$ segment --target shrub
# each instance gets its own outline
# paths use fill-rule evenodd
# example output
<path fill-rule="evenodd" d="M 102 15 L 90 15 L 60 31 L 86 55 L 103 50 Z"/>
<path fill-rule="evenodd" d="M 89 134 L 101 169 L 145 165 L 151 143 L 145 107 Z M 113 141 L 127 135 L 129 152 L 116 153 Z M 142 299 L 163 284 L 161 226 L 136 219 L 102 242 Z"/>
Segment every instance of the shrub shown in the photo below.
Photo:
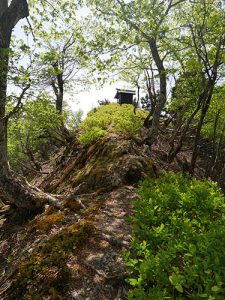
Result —
<path fill-rule="evenodd" d="M 88 144 L 97 138 L 104 136 L 110 131 L 124 136 L 130 136 L 132 137 L 137 135 L 139 131 L 143 124 L 144 119 L 147 115 L 147 112 L 137 109 L 135 115 L 134 110 L 134 106 L 126 104 L 120 105 L 113 103 L 112 104 L 104 105 L 100 106 L 97 110 L 90 112 L 85 120 L 80 124 L 81 133 L 79 137 L 79 141 L 84 144 Z"/>
<path fill-rule="evenodd" d="M 27 100 L 23 108 L 10 120 L 8 129 L 9 133 L 9 137 L 8 146 L 10 163 L 14 170 L 21 171 L 24 165 L 29 168 L 34 166 L 34 161 L 40 161 L 44 155 L 44 159 L 51 153 L 51 149 L 55 149 L 56 145 L 60 146 L 64 142 L 64 137 L 62 134 L 62 122 L 70 130 L 74 130 L 81 121 L 82 115 L 82 111 L 78 111 L 74 113 L 64 109 L 64 113 L 60 116 L 55 108 L 55 106 L 51 104 L 49 97 L 44 93 L 34 100 Z"/>
<path fill-rule="evenodd" d="M 125 260 L 131 272 L 128 281 L 133 288 L 129 292 L 128 299 L 150 300 L 167 299 L 225 299 L 225 214 L 225 204 L 224 197 L 215 183 L 208 181 L 199 181 L 186 175 L 170 173 L 156 180 L 148 179 L 141 183 L 139 191 L 139 198 L 135 203 L 135 208 L 133 240 L 130 251 L 125 254 Z"/>
<path fill-rule="evenodd" d="M 49 143 L 49 133 L 54 136 L 64 120 L 64 116 L 59 116 L 54 106 L 50 104 L 48 99 L 40 97 L 34 101 L 29 100 L 26 104 L 13 119 L 10 120 L 8 129 L 9 133 L 9 139 L 8 146 L 10 163 L 14 169 L 18 170 L 22 169 L 20 163 L 23 163 L 30 159 L 28 153 L 32 153 L 34 157 L 35 155 L 40 154 L 42 146 Z"/>

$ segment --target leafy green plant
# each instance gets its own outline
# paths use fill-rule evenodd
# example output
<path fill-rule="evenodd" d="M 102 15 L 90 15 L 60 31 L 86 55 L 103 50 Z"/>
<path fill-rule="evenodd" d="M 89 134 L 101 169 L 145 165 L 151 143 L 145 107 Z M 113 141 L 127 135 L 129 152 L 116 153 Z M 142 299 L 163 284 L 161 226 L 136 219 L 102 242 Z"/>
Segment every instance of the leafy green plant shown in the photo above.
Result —
<path fill-rule="evenodd" d="M 220 136 L 224 134 L 225 114 L 224 100 L 225 98 L 225 85 L 221 85 L 215 89 L 209 109 L 208 113 L 206 117 L 206 121 L 203 127 L 202 134 L 204 137 L 212 139 L 214 138 L 217 142 L 219 140 Z M 215 120 L 216 116 L 218 118 L 217 123 L 215 129 Z"/>
<path fill-rule="evenodd" d="M 81 133 L 79 137 L 79 141 L 84 144 L 88 144 L 97 138 L 104 136 L 109 132 L 116 133 L 125 136 L 136 136 L 141 127 L 142 127 L 145 116 L 147 116 L 147 112 L 137 109 L 135 115 L 134 110 L 134 106 L 126 104 L 120 105 L 113 103 L 112 104 L 100 106 L 97 110 L 90 112 L 84 122 L 80 125 Z"/>
<path fill-rule="evenodd" d="M 9 135 L 8 147 L 10 164 L 12 165 L 15 170 L 21 170 L 21 163 L 23 164 L 29 161 L 33 167 L 32 159 L 35 160 L 50 152 L 51 147 L 62 144 L 63 140 L 63 136 L 61 131 L 62 123 L 69 129 L 74 130 L 81 121 L 82 115 L 82 111 L 80 111 L 73 113 L 65 109 L 63 114 L 59 114 L 51 103 L 49 98 L 45 93 L 41 93 L 37 99 L 33 100 L 27 100 L 26 104 L 13 119 L 10 120 L 8 129 Z"/>
<path fill-rule="evenodd" d="M 225 299 L 225 254 L 224 250 L 225 242 L 225 200 L 216 183 L 209 181 L 199 181 L 186 175 L 170 173 L 157 179 L 147 179 L 141 183 L 139 191 L 139 198 L 135 203 L 135 208 L 133 240 L 130 251 L 125 254 L 125 261 L 130 270 L 129 284 L 133 287 L 129 292 L 129 299 L 144 299 L 148 300 L 167 299 Z"/>
<path fill-rule="evenodd" d="M 22 167 L 17 163 L 24 161 L 28 159 L 28 154 L 31 153 L 35 155 L 39 152 L 41 147 L 48 142 L 49 137 L 48 132 L 55 136 L 57 129 L 62 125 L 63 117 L 58 115 L 53 105 L 50 104 L 48 99 L 44 97 L 41 97 L 34 101 L 28 101 L 22 110 L 10 121 L 9 126 L 9 141 L 8 145 L 9 153 L 9 157 L 11 165 L 16 169 Z"/>

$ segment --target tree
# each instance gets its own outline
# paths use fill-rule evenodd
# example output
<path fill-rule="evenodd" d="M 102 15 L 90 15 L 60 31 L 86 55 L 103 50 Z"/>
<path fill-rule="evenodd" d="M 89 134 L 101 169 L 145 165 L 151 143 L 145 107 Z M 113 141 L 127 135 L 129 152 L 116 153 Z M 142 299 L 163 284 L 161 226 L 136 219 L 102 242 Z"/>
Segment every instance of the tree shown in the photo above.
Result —
<path fill-rule="evenodd" d="M 43 173 L 42 164 L 50 159 L 52 153 L 55 153 L 64 142 L 61 131 L 59 129 L 62 123 L 71 131 L 75 130 L 81 121 L 82 115 L 82 111 L 80 110 L 75 113 L 72 112 L 68 109 L 64 109 L 63 114 L 59 114 L 56 110 L 54 104 L 51 103 L 49 94 L 43 93 L 33 100 L 33 97 L 26 99 L 25 105 L 20 110 L 20 111 L 9 120 L 8 131 L 8 149 L 10 166 L 17 172 L 26 176 L 31 176 Z"/>
<path fill-rule="evenodd" d="M 136 45 L 133 47 L 133 51 L 123 57 L 121 63 L 121 68 L 119 68 L 120 72 L 119 78 L 129 83 L 134 86 L 138 89 L 139 95 L 137 100 L 138 102 L 141 100 L 142 107 L 150 112 L 149 118 L 154 115 L 154 113 L 157 101 L 157 88 L 159 84 L 158 78 L 157 74 L 154 69 L 151 54 L 148 47 L 144 44 Z M 140 90 L 146 93 L 146 97 L 140 99 Z"/>
<path fill-rule="evenodd" d="M 7 126 L 9 115 L 10 114 L 6 114 L 6 107 L 7 97 L 6 93 L 7 89 L 7 76 L 9 69 L 8 61 L 9 61 L 10 42 L 13 29 L 19 20 L 28 16 L 29 15 L 27 2 L 24 0 L 13 0 L 8 8 L 8 0 L 1 0 L 0 3 L 1 12 L 0 19 L 0 163 L 1 175 L 8 174 L 9 170 L 7 155 Z"/>
<path fill-rule="evenodd" d="M 133 72 L 132 63 L 120 71 L 126 74 L 126 78 L 133 78 L 132 82 L 136 84 L 141 77 L 142 71 L 145 72 L 148 92 L 148 99 L 151 103 L 153 118 L 150 134 L 146 141 L 150 146 L 159 133 L 160 117 L 168 101 L 169 82 L 183 78 L 179 84 L 180 96 L 177 92 L 177 100 L 183 104 L 178 106 L 175 115 L 177 120 L 176 127 L 171 140 L 178 138 L 177 143 L 173 143 L 169 155 L 170 162 L 182 148 L 183 141 L 189 129 L 195 125 L 195 136 L 192 150 L 193 152 L 189 170 L 193 174 L 198 154 L 199 144 L 202 128 L 210 105 L 214 90 L 221 72 L 221 67 L 224 62 L 224 10 L 223 1 L 208 1 L 204 0 L 196 1 L 179 0 L 157 1 L 149 0 L 135 1 L 128 1 L 120 0 L 108 1 L 88 0 L 95 8 L 95 13 L 104 24 L 108 22 L 111 26 L 111 37 L 115 45 L 115 37 L 122 39 L 121 48 L 128 49 L 128 59 L 133 62 L 135 55 L 131 49 L 132 45 L 145 49 L 149 48 L 149 59 L 153 64 L 143 66 L 140 61 Z M 153 89 L 152 82 L 153 78 L 159 85 Z M 125 30 L 130 33 L 124 35 Z M 172 98 L 172 107 L 175 102 Z M 121 29 L 121 35 L 117 34 Z M 189 84 L 194 85 L 189 88 Z"/>
<path fill-rule="evenodd" d="M 62 144 L 61 137 L 58 132 L 62 122 L 66 119 L 66 114 L 59 115 L 55 109 L 54 105 L 50 104 L 48 95 L 42 94 L 36 99 L 26 100 L 26 103 L 14 117 L 10 119 L 8 129 L 9 134 L 8 139 L 8 148 L 10 165 L 12 166 L 14 170 L 19 171 L 24 170 L 24 174 L 39 172 L 42 170 L 41 163 L 45 160 L 49 160 L 49 153 L 59 148 L 57 146 Z"/>
<path fill-rule="evenodd" d="M 42 202 L 48 201 L 56 204 L 57 202 L 55 197 L 46 194 L 28 184 L 25 179 L 13 174 L 9 167 L 8 161 L 7 144 L 7 126 L 9 118 L 16 112 L 20 106 L 24 94 L 29 87 L 29 84 L 24 88 L 19 98 L 17 104 L 12 111 L 6 114 L 7 94 L 7 77 L 9 69 L 9 61 L 10 43 L 13 29 L 20 20 L 26 17 L 28 17 L 29 13 L 28 5 L 26 0 L 12 0 L 9 6 L 7 0 L 0 0 L 0 7 L 2 8 L 0 18 L 0 171 L 0 185 L 1 199 L 2 199 L 20 208 L 33 208 L 42 205 Z"/>
<path fill-rule="evenodd" d="M 210 106 L 215 86 L 217 82 L 219 70 L 224 61 L 224 47 L 225 43 L 224 22 L 224 13 L 221 7 L 221 1 L 215 1 L 214 5 L 211 5 L 205 0 L 195 7 L 194 16 L 194 24 L 189 25 L 195 52 L 199 62 L 202 64 L 204 72 L 204 77 L 202 74 L 203 90 L 199 96 L 199 100 L 201 103 L 200 117 L 197 126 L 196 134 L 194 142 L 193 151 L 191 162 L 191 171 L 193 174 L 198 154 L 198 148 L 200 136 L 204 121 Z M 202 20 L 198 18 L 199 11 L 202 11 Z"/>
<path fill-rule="evenodd" d="M 88 1 L 95 5 L 97 12 L 104 18 L 108 18 L 109 22 L 114 22 L 116 18 L 118 24 L 122 27 L 126 25 L 139 42 L 148 46 L 154 63 L 154 69 L 156 70 L 159 81 L 159 94 L 158 92 L 153 115 L 151 132 L 146 142 L 150 145 L 154 142 L 159 132 L 161 113 L 165 106 L 167 99 L 167 77 L 168 71 L 164 60 L 169 57 L 168 56 L 171 49 L 167 37 L 167 31 L 173 30 L 173 25 L 171 22 L 171 17 L 174 13 L 174 10 L 182 4 L 185 0 L 154 1 L 150 0 L 136 1 L 122 1 L 124 0 L 106 1 L 91 0 Z"/>
<path fill-rule="evenodd" d="M 62 114 L 63 110 L 63 106 L 65 99 L 65 93 L 70 94 L 74 93 L 74 86 L 80 86 L 82 83 L 82 79 L 84 76 L 84 69 L 86 68 L 89 57 L 86 52 L 86 44 L 87 36 L 86 31 L 87 23 L 85 24 L 82 20 L 78 19 L 77 14 L 78 6 L 77 1 L 58 1 L 60 0 L 53 1 L 43 1 L 41 5 L 35 1 L 31 2 L 30 12 L 33 25 L 33 33 L 35 37 L 34 58 L 34 69 L 33 71 L 36 83 L 37 90 L 43 90 L 43 88 L 49 91 L 49 87 L 55 96 L 55 106 L 58 113 Z M 28 31 L 29 31 L 29 28 L 24 28 Z"/>
<path fill-rule="evenodd" d="M 184 30 L 177 39 L 182 46 L 186 46 L 182 53 L 185 67 L 190 72 L 194 73 L 199 82 L 195 91 L 196 97 L 195 107 L 188 118 L 185 125 L 183 126 L 179 140 L 176 146 L 171 148 L 170 155 L 170 160 L 173 159 L 180 150 L 182 146 L 183 140 L 191 124 L 196 117 L 198 118 L 197 123 L 194 141 L 192 157 L 190 167 L 190 172 L 193 173 L 198 155 L 200 137 L 205 118 L 209 109 L 213 94 L 221 69 L 221 67 L 224 62 L 224 45 L 225 41 L 224 26 L 224 12 L 221 1 L 208 2 L 208 1 L 203 0 L 197 2 L 187 3 L 179 11 L 179 22 L 183 23 L 182 27 Z"/>
<path fill-rule="evenodd" d="M 206 177 L 216 178 L 222 181 L 224 177 L 223 171 L 224 173 L 225 149 L 225 109 L 224 105 L 225 97 L 225 86 L 222 85 L 215 88 L 210 106 L 206 116 L 204 125 L 203 126 L 201 134 L 207 140 L 212 141 L 212 145 L 208 155 L 209 159 L 207 163 L 206 173 Z"/>

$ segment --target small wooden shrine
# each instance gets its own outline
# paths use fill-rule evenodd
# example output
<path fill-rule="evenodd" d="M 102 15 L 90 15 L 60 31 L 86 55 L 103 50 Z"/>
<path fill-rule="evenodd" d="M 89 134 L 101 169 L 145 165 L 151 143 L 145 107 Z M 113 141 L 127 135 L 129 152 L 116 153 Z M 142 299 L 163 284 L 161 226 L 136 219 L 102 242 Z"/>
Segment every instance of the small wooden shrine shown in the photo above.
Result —
<path fill-rule="evenodd" d="M 137 93 L 133 90 L 117 89 L 117 92 L 115 96 L 115 99 L 117 99 L 117 103 L 121 105 L 122 104 L 133 104 L 133 96 Z"/>

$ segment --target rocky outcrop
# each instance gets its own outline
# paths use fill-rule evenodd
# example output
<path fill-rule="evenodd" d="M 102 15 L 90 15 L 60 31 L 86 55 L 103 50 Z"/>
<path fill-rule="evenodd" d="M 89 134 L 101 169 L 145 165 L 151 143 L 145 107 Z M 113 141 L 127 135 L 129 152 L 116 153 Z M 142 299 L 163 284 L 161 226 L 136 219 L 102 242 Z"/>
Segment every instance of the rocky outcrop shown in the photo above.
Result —
<path fill-rule="evenodd" d="M 64 207 L 59 211 L 50 206 L 46 206 L 45 211 L 35 217 L 18 224 L 10 222 L 10 218 L 1 223 L 0 248 L 1 252 L 0 263 L 0 299 L 8 300 L 13 299 L 60 299 L 97 300 L 126 299 L 128 288 L 125 281 L 127 271 L 123 263 L 122 254 L 128 247 L 130 243 L 131 226 L 126 217 L 132 216 L 132 204 L 136 196 L 135 189 L 138 182 L 147 176 L 156 176 L 156 168 L 151 159 L 147 148 L 133 139 L 125 139 L 112 134 L 107 137 L 99 140 L 87 146 L 82 146 L 76 141 L 64 150 L 54 162 L 51 173 L 46 177 L 38 181 L 38 186 L 48 192 L 65 195 Z"/>
<path fill-rule="evenodd" d="M 67 193 L 71 191 L 73 195 L 77 195 L 94 191 L 110 191 L 121 186 L 137 184 L 139 181 L 147 176 L 156 176 L 156 168 L 152 161 L 148 152 L 148 148 L 141 146 L 133 139 L 125 139 L 116 135 L 112 135 L 106 138 L 101 139 L 91 145 L 82 147 L 76 143 L 72 145 L 70 151 L 66 148 L 67 154 L 62 156 L 64 159 L 58 162 L 58 167 L 41 183 L 41 187 L 48 192 Z"/>

